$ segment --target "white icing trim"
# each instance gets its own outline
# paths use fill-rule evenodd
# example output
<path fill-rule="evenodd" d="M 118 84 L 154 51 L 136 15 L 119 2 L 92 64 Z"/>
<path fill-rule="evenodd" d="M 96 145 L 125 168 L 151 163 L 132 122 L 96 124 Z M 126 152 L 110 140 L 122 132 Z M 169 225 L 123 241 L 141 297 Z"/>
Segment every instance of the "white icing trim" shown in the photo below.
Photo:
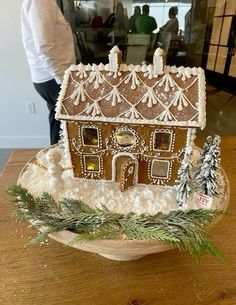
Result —
<path fill-rule="evenodd" d="M 150 120 L 146 119 L 132 117 L 131 119 L 127 118 L 114 117 L 114 118 L 108 117 L 110 118 L 99 116 L 95 117 L 80 115 L 70 116 L 64 115 L 60 115 L 60 119 L 63 120 L 85 121 L 105 122 L 110 123 L 114 123 L 135 124 L 142 124 L 163 125 L 170 126 L 191 127 L 199 127 L 199 122 L 197 121 L 170 121 L 154 119 Z"/>
<path fill-rule="evenodd" d="M 121 175 L 122 173 L 122 184 L 121 191 L 124 191 L 125 182 L 126 182 L 124 178 L 125 178 L 124 175 L 126 171 L 127 167 L 129 167 L 131 163 L 135 162 L 134 163 L 134 173 L 132 173 L 133 175 L 133 185 L 131 185 L 127 188 L 126 189 L 126 190 L 134 186 L 138 183 L 138 166 L 139 168 L 138 160 L 136 159 L 134 160 L 130 160 L 128 161 L 123 169 Z"/>
<path fill-rule="evenodd" d="M 198 68 L 194 67 L 193 68 L 180 66 L 182 67 L 170 66 L 166 66 L 165 65 L 164 70 L 165 73 L 169 73 L 178 74 L 177 78 L 178 77 L 191 78 L 191 76 L 198 76 L 203 74 L 204 76 L 204 71 L 202 68 Z M 105 65 L 101 63 L 99 65 L 95 64 L 92 65 L 90 64 L 85 65 L 81 63 L 80 64 L 71 66 L 64 72 L 66 73 L 80 71 L 84 70 L 89 71 L 96 69 L 100 70 L 101 71 L 110 71 L 110 65 L 108 64 Z M 148 65 L 148 68 L 146 64 L 140 65 L 136 65 L 130 64 L 128 65 L 124 63 L 121 63 L 119 67 L 119 71 L 122 72 L 132 71 L 141 72 L 146 72 L 150 70 L 154 71 L 154 65 L 152 64 Z"/>
<path fill-rule="evenodd" d="M 130 127 L 126 126 L 120 126 L 122 127 L 118 127 L 115 131 L 113 131 L 112 141 L 114 144 L 114 145 L 118 150 L 119 151 L 125 151 L 134 149 L 138 144 L 139 140 L 139 139 L 138 135 L 136 131 Z M 132 133 L 134 137 L 134 143 L 131 145 L 126 147 L 122 146 L 117 142 L 116 135 L 118 133 L 122 131 L 127 132 L 128 132 Z"/>
<path fill-rule="evenodd" d="M 56 106 L 55 111 L 55 117 L 57 120 L 61 119 L 62 104 L 64 99 L 68 84 L 71 72 L 70 73 L 70 68 L 66 70 L 63 77 L 63 83 L 62 83 L 60 92 L 58 97 Z M 71 66 L 71 68 L 73 67 L 74 69 L 74 66 Z M 67 117 L 69 116 L 67 113 Z"/>
<path fill-rule="evenodd" d="M 167 160 L 155 159 L 153 161 L 152 159 L 151 168 L 151 178 L 165 180 L 169 178 L 170 166 L 170 161 Z M 156 176 L 153 175 L 153 166 L 154 162 L 161 162 L 168 163 L 168 168 L 166 173 L 167 173 L 166 177 Z"/>
<path fill-rule="evenodd" d="M 83 165 L 84 173 L 101 173 L 101 157 L 98 155 L 92 154 L 88 155 L 90 154 L 84 154 L 83 157 Z M 87 170 L 86 167 L 86 157 L 94 157 L 98 158 L 99 162 L 99 169 L 97 170 Z"/>
<path fill-rule="evenodd" d="M 196 128 L 188 128 L 187 133 L 186 143 L 186 147 L 188 147 L 193 146 L 193 142 L 196 130 L 194 129 Z"/>
<path fill-rule="evenodd" d="M 74 177 L 74 173 L 72 160 L 70 150 L 70 144 L 68 140 L 68 135 L 67 122 L 63 121 L 62 120 L 60 127 L 61 125 L 62 136 L 63 134 L 62 144 L 64 147 L 64 151 L 66 158 L 68 162 L 68 167 L 72 169 L 69 170 L 72 176 L 73 177 Z"/>
<path fill-rule="evenodd" d="M 199 122 L 201 129 L 204 129 L 206 125 L 206 83 L 204 70 L 200 68 L 198 68 L 199 81 L 198 84 L 198 93 L 199 97 L 198 98 L 199 116 Z"/>
<path fill-rule="evenodd" d="M 100 132 L 99 128 L 97 126 L 93 125 L 86 125 L 88 124 L 84 125 L 81 127 L 81 131 L 82 145 L 86 147 L 100 147 L 100 135 L 99 137 Z M 91 129 L 96 129 L 97 131 L 97 138 L 98 144 L 96 145 L 89 145 L 84 143 L 84 136 L 83 131 L 86 127 L 87 130 L 88 128 Z"/>
<path fill-rule="evenodd" d="M 161 129 L 156 129 L 151 136 L 152 145 L 151 148 L 153 151 L 164 152 L 168 152 L 173 151 L 173 143 L 174 141 L 172 140 L 176 138 L 174 137 L 173 136 L 173 130 L 163 129 L 159 130 Z M 156 149 L 154 148 L 155 142 L 154 136 L 155 137 L 157 133 L 165 133 L 163 134 L 169 133 L 171 135 L 169 144 L 169 148 L 166 150 L 160 149 Z"/>

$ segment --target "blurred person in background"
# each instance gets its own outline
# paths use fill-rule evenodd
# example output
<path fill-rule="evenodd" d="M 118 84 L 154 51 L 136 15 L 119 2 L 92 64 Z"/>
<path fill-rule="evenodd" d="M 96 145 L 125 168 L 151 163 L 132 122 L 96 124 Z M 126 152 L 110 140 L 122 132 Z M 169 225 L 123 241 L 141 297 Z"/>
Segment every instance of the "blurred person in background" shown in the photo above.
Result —
<path fill-rule="evenodd" d="M 22 2 L 21 13 L 21 26 L 23 43 L 32 78 L 33 84 L 36 90 L 42 98 L 46 101 L 49 112 L 50 136 L 51 145 L 57 143 L 60 138 L 59 134 L 60 130 L 60 122 L 55 119 L 55 107 L 63 78 L 64 72 L 70 65 L 75 64 L 75 57 L 73 37 L 70 25 L 66 21 L 55 0 L 25 0 Z"/>
<path fill-rule="evenodd" d="M 141 15 L 141 10 L 140 6 L 135 6 L 134 10 L 134 14 L 130 17 L 129 22 L 129 32 L 133 33 L 137 33 L 136 25 L 136 21 L 137 17 Z"/>
<path fill-rule="evenodd" d="M 128 29 L 128 18 L 126 14 L 125 15 L 125 10 L 122 3 L 118 2 L 120 3 L 117 3 L 115 11 L 115 23 L 114 25 L 116 30 L 121 31 L 127 31 Z"/>
<path fill-rule="evenodd" d="M 171 40 L 173 40 L 177 38 L 177 36 L 179 29 L 179 23 L 177 17 L 176 17 L 178 13 L 178 9 L 175 5 L 175 7 L 171 7 L 169 10 L 169 19 L 164 26 L 161 27 L 160 30 L 162 33 L 162 35 L 165 35 L 166 31 L 167 32 L 171 33 Z"/>
<path fill-rule="evenodd" d="M 157 28 L 157 24 L 155 18 L 151 16 L 149 16 L 149 5 L 145 4 L 142 8 L 142 15 L 138 16 L 136 19 L 136 29 L 138 34 L 150 34 Z"/>

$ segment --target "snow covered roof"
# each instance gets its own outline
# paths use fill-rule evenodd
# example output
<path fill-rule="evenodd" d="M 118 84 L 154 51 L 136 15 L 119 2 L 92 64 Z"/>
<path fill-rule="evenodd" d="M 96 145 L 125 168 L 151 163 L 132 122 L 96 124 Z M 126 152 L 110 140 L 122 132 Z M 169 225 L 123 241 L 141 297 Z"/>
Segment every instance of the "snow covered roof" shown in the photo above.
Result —
<path fill-rule="evenodd" d="M 153 64 L 148 65 L 133 65 L 119 64 L 120 52 L 118 48 L 113 48 L 109 55 L 109 65 L 98 64 L 86 65 L 81 64 L 72 66 L 66 71 L 56 110 L 56 117 L 61 120 L 97 121 L 121 123 L 148 124 L 176 126 L 197 127 L 204 128 L 206 119 L 205 107 L 205 80 L 204 71 L 200 68 L 171 67 L 163 65 L 163 54 L 159 48 L 154 54 Z"/>

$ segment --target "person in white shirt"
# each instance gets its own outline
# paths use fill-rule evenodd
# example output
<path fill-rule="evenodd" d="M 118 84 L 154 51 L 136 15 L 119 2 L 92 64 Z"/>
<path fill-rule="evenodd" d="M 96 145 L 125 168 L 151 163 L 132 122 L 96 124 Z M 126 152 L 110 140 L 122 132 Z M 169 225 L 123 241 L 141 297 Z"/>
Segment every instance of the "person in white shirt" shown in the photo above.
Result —
<path fill-rule="evenodd" d="M 163 37 L 168 31 L 171 35 L 171 40 L 173 40 L 177 38 L 177 36 L 179 29 L 179 23 L 177 17 L 176 17 L 178 13 L 178 9 L 175 5 L 175 7 L 171 7 L 169 10 L 169 19 L 164 26 L 161 27 L 160 30 L 163 33 Z"/>
<path fill-rule="evenodd" d="M 70 26 L 65 20 L 55 0 L 24 0 L 21 9 L 21 20 L 22 38 L 24 47 L 31 72 L 31 76 L 35 89 L 46 102 L 49 110 L 50 136 L 51 144 L 57 143 L 59 139 L 60 126 L 60 122 L 55 119 L 55 107 L 63 78 L 64 72 L 70 65 L 75 64 L 75 55 L 73 37 Z"/>

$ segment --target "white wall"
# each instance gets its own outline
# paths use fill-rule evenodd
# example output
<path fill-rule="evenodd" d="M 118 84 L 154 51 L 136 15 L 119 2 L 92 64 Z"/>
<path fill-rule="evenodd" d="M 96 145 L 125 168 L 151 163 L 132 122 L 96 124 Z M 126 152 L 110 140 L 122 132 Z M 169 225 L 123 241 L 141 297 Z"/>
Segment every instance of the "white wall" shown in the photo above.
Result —
<path fill-rule="evenodd" d="M 46 104 L 35 91 L 30 78 L 30 72 L 26 60 L 21 40 L 20 23 L 20 7 L 23 0 L 16 0 L 12 1 L 4 1 L 4 9 L 0 10 L 0 95 L 0 148 L 9 148 L 44 147 L 49 145 L 49 135 L 48 112 Z M 28 115 L 25 104 L 28 101 L 34 101 L 36 108 L 36 113 Z"/>

